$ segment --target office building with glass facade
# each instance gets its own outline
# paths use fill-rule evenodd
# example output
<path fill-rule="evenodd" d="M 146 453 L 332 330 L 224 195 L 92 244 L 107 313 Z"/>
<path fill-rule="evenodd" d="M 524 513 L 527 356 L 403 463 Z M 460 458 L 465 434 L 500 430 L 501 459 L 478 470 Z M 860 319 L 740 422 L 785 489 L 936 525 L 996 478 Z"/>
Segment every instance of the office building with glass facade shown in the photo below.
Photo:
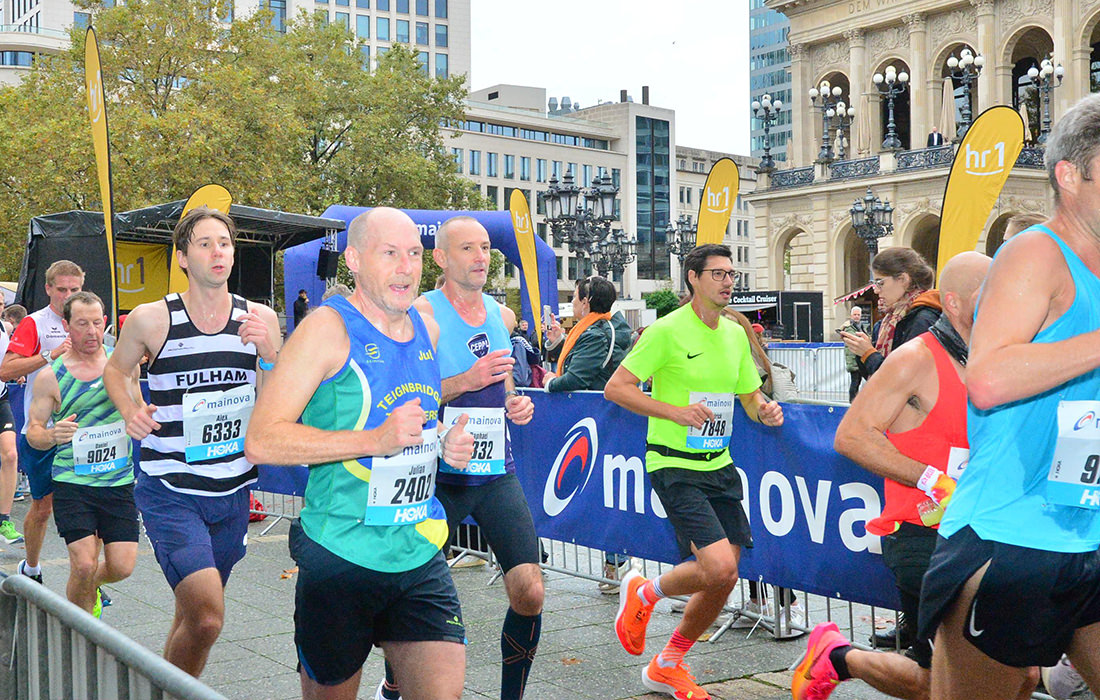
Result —
<path fill-rule="evenodd" d="M 771 96 L 772 100 L 780 100 L 784 106 L 769 134 L 772 156 L 778 164 L 787 160 L 787 146 L 792 134 L 790 107 L 793 103 L 791 97 L 791 61 L 788 49 L 788 38 L 790 23 L 785 15 L 767 7 L 764 0 L 750 0 L 750 101 L 758 101 L 766 94 Z M 761 123 L 755 116 L 751 120 L 751 154 L 758 159 L 763 155 L 765 133 Z"/>

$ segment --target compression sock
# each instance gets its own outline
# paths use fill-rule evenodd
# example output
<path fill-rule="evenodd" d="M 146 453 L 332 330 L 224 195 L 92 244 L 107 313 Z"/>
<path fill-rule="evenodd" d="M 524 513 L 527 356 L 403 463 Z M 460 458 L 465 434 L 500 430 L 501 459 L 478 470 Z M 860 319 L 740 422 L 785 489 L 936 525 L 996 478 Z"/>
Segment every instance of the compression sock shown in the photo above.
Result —
<path fill-rule="evenodd" d="M 382 697 L 388 700 L 400 700 L 400 692 L 394 674 L 392 667 L 387 659 L 384 664 L 385 668 L 385 679 L 382 688 Z"/>
<path fill-rule="evenodd" d="M 542 615 L 524 616 L 509 608 L 503 624 L 500 641 L 502 657 L 501 690 L 501 700 L 520 700 L 523 696 L 525 687 L 537 648 L 541 633 Z"/>
<path fill-rule="evenodd" d="M 659 576 L 648 581 L 638 589 L 638 595 L 646 605 L 655 605 L 658 600 L 665 597 L 664 593 L 661 589 L 659 581 Z"/>
<path fill-rule="evenodd" d="M 844 681 L 850 679 L 851 677 L 846 661 L 846 654 L 851 651 L 853 647 L 849 645 L 845 645 L 833 649 L 829 654 L 829 659 L 838 675 L 838 681 Z"/>
<path fill-rule="evenodd" d="M 677 628 L 671 636 L 668 642 L 657 658 L 658 665 L 663 668 L 668 668 L 673 667 L 680 663 L 689 649 L 694 645 L 694 640 L 689 639 L 682 635 Z"/>

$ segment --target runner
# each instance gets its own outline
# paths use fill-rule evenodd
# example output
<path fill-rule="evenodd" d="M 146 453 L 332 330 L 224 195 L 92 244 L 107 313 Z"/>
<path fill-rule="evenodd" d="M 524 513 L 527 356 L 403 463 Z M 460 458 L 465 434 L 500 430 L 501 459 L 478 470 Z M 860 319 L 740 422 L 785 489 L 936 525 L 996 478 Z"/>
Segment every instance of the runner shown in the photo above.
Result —
<path fill-rule="evenodd" d="M 836 431 L 835 450 L 885 480 L 885 505 L 881 515 L 867 524 L 868 532 L 882 536 L 883 561 L 894 576 L 901 602 L 902 620 L 916 626 L 922 579 L 928 568 L 942 511 L 967 460 L 965 364 L 977 296 L 991 259 L 977 252 L 966 252 L 952 258 L 945 266 L 939 282 L 943 312 L 931 329 L 894 350 L 855 399 Z M 791 681 L 794 700 L 824 700 L 840 682 L 854 677 L 891 696 L 915 700 L 929 696 L 932 647 L 929 638 L 918 637 L 904 655 L 854 649 L 832 621 L 815 626 L 806 653 Z"/>
<path fill-rule="evenodd" d="M 159 563 L 176 597 L 176 610 L 164 651 L 166 659 L 197 678 L 224 622 L 224 588 L 233 566 L 245 555 L 250 486 L 258 472 L 243 454 L 243 441 L 253 402 L 259 369 L 270 370 L 281 342 L 277 317 L 271 309 L 229 293 L 227 283 L 234 261 L 236 230 L 232 219 L 218 211 L 200 206 L 183 217 L 172 232 L 178 261 L 188 278 L 189 290 L 136 308 L 129 315 L 104 372 L 104 385 L 126 422 L 128 435 L 142 441 L 140 468 L 134 496 Z M 150 405 L 130 392 L 130 377 L 147 353 Z"/>
<path fill-rule="evenodd" d="M 18 443 L 19 461 L 28 477 L 32 501 L 31 506 L 24 520 L 26 558 L 18 564 L 17 571 L 42 584 L 42 577 L 39 559 L 53 505 L 51 471 L 53 450 L 40 451 L 32 447 L 26 440 L 29 408 L 33 400 L 33 388 L 38 371 L 58 358 L 71 347 L 68 335 L 63 326 L 62 312 L 65 301 L 73 294 L 81 290 L 85 275 L 79 266 L 69 260 L 58 260 L 49 266 L 46 272 L 45 290 L 50 301 L 49 305 L 25 317 L 20 323 L 13 334 L 0 369 L 0 379 L 7 383 L 26 376 L 24 399 L 24 420 Z"/>
<path fill-rule="evenodd" d="M 515 314 L 483 293 L 490 259 L 490 239 L 484 227 L 472 217 L 459 216 L 446 221 L 437 232 L 433 257 L 446 278 L 442 287 L 418 298 L 413 306 L 426 318 L 432 318 L 440 326 L 439 362 L 442 381 L 443 423 L 450 424 L 461 412 L 469 415 L 476 439 L 474 457 L 466 468 L 441 462 L 437 495 L 446 511 L 449 528 L 453 531 L 467 516 L 473 516 L 500 564 L 509 601 L 500 639 L 502 661 L 501 700 L 517 700 L 523 696 L 540 637 L 544 594 L 538 541 L 527 502 L 515 472 L 506 420 L 521 426 L 532 420 L 533 406 L 529 397 L 517 395 L 513 381 L 510 333 L 515 326 Z M 375 697 L 397 698 L 396 688 L 381 688 Z"/>
<path fill-rule="evenodd" d="M 105 322 L 103 301 L 92 292 L 80 291 L 68 298 L 63 307 L 64 327 L 71 341 L 71 348 L 37 375 L 29 417 L 27 438 L 32 447 L 44 451 L 56 449 L 52 463 L 55 508 L 53 513 L 59 534 L 65 541 L 69 552 L 70 574 L 66 592 L 69 600 L 99 618 L 103 602 L 96 594 L 100 584 L 120 581 L 131 575 L 136 561 L 139 526 L 133 494 L 132 444 L 122 419 L 100 382 L 109 355 L 103 344 Z M 140 396 L 136 371 L 129 386 L 133 395 Z M 104 561 L 99 561 L 99 541 L 103 541 Z"/>
<path fill-rule="evenodd" d="M 423 249 L 416 226 L 402 211 L 379 207 L 357 217 L 349 226 L 345 259 L 357 285 L 351 297 L 333 296 L 307 316 L 290 337 L 256 409 L 246 440 L 246 452 L 255 462 L 311 465 L 304 506 L 290 533 L 290 550 L 299 568 L 295 602 L 295 639 L 304 698 L 355 698 L 372 643 L 382 645 L 408 700 L 434 700 L 460 697 L 464 681 L 465 635 L 457 594 L 441 550 L 448 536 L 444 511 L 433 495 L 438 443 L 446 462 L 464 469 L 473 450 L 473 437 L 463 430 L 465 415 L 443 436 L 437 436 L 441 381 L 433 350 L 439 327 L 411 307 L 421 277 Z"/>
<path fill-rule="evenodd" d="M 623 579 L 615 632 L 629 654 L 644 654 L 646 628 L 656 601 L 665 596 L 690 595 L 682 620 L 665 647 L 642 672 L 645 687 L 684 700 L 709 699 L 683 662 L 684 654 L 716 619 L 737 579 L 741 548 L 753 546 L 749 523 L 741 502 L 742 488 L 729 451 L 736 394 L 750 419 L 776 428 L 784 423 L 780 404 L 765 400 L 744 329 L 720 314 L 730 299 L 735 271 L 728 246 L 709 244 L 696 247 L 684 258 L 684 275 L 692 300 L 649 326 L 606 385 L 605 398 L 648 418 L 646 470 L 674 529 L 683 563 L 651 581 L 632 571 Z M 652 376 L 652 398 L 641 391 L 637 384 Z"/>
<path fill-rule="evenodd" d="M 0 380 L 0 537 L 7 545 L 23 542 L 23 535 L 16 530 L 10 515 L 17 487 L 18 477 L 18 453 L 14 415 L 10 405 L 6 384 Z M 6 354 L 11 334 L 6 322 L 0 322 L 0 362 Z M 0 321 L 2 321 L 5 309 L 2 298 L 0 298 Z"/>
<path fill-rule="evenodd" d="M 935 633 L 931 697 L 974 700 L 1025 696 L 1035 682 L 1029 666 L 1054 666 L 1064 651 L 1094 691 L 1100 689 L 1100 492 L 1096 488 L 1100 431 L 1100 354 L 1096 351 L 1100 328 L 1100 216 L 1100 181 L 1100 94 L 1081 99 L 1054 127 L 1044 152 L 1056 206 L 1052 219 L 1015 236 L 998 251 L 982 293 L 974 325 L 967 374 L 970 459 L 939 528 L 940 538 L 922 589 L 919 630 L 923 634 Z"/>

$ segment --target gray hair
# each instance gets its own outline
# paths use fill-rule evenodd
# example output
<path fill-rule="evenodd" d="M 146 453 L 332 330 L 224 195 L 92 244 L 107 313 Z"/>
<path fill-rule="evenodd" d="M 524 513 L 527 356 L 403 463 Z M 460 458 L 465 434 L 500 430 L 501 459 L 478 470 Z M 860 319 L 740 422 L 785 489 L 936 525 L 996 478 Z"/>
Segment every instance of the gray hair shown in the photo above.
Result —
<path fill-rule="evenodd" d="M 1100 94 L 1093 94 L 1079 100 L 1055 125 L 1048 138 L 1045 149 L 1045 158 L 1048 175 L 1054 194 L 1056 203 L 1060 201 L 1060 191 L 1055 172 L 1058 162 L 1065 161 L 1074 165 L 1085 180 L 1091 179 L 1090 164 L 1100 147 Z"/>

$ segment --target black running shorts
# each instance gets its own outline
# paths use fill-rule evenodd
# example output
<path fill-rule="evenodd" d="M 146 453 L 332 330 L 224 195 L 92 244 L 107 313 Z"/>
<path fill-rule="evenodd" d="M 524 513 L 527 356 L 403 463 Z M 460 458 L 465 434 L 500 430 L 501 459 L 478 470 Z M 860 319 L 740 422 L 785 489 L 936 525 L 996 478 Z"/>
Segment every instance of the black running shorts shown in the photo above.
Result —
<path fill-rule="evenodd" d="M 96 534 L 106 545 L 115 542 L 138 542 L 139 536 L 138 512 L 134 500 L 134 487 L 133 483 L 119 486 L 102 487 L 74 484 L 54 480 L 53 514 L 58 532 L 67 545 Z"/>
<path fill-rule="evenodd" d="M 894 576 L 901 603 L 901 610 L 909 625 L 916 625 L 919 618 L 919 603 L 923 578 L 929 568 L 930 560 L 938 538 L 937 530 L 910 523 L 903 522 L 897 531 L 882 538 L 882 554 L 884 563 Z M 917 636 L 908 655 L 919 663 L 921 668 L 931 669 L 932 648 L 928 637 Z"/>
<path fill-rule="evenodd" d="M 468 516 L 473 517 L 500 564 L 502 571 L 506 573 L 519 564 L 537 564 L 541 561 L 537 536 L 526 498 L 516 474 L 508 474 L 481 485 L 465 486 L 438 483 L 435 496 L 442 504 L 447 514 L 449 532 L 456 532 L 459 524 Z"/>
<path fill-rule="evenodd" d="M 691 544 L 699 549 L 724 539 L 735 545 L 751 548 L 753 544 L 750 526 L 742 504 L 740 478 L 732 464 L 716 470 L 704 471 L 667 467 L 648 472 L 649 479 L 674 529 L 681 557 L 685 559 L 693 555 Z"/>
<path fill-rule="evenodd" d="M 349 679 L 362 668 L 373 646 L 388 642 L 442 641 L 464 644 L 466 636 L 456 591 L 443 555 L 440 551 L 428 562 L 410 571 L 390 573 L 366 569 L 337 556 L 309 538 L 296 520 L 291 527 L 289 540 L 290 552 L 299 569 L 295 595 L 295 640 L 300 670 L 321 685 L 337 685 Z"/>
<path fill-rule="evenodd" d="M 965 620 L 962 635 L 974 646 L 995 661 L 1012 667 L 1049 666 L 1056 664 L 1069 645 L 1076 630 L 1100 621 L 1100 556 L 1097 552 L 1065 553 L 1026 548 L 982 539 L 968 526 L 946 538 L 940 537 L 922 586 L 919 635 L 931 636 L 969 578 L 987 562 L 991 562 L 983 577 Z"/>
<path fill-rule="evenodd" d="M 14 416 L 11 408 L 9 399 L 5 396 L 4 398 L 0 398 L 0 433 L 9 431 L 14 433 L 16 429 Z"/>

